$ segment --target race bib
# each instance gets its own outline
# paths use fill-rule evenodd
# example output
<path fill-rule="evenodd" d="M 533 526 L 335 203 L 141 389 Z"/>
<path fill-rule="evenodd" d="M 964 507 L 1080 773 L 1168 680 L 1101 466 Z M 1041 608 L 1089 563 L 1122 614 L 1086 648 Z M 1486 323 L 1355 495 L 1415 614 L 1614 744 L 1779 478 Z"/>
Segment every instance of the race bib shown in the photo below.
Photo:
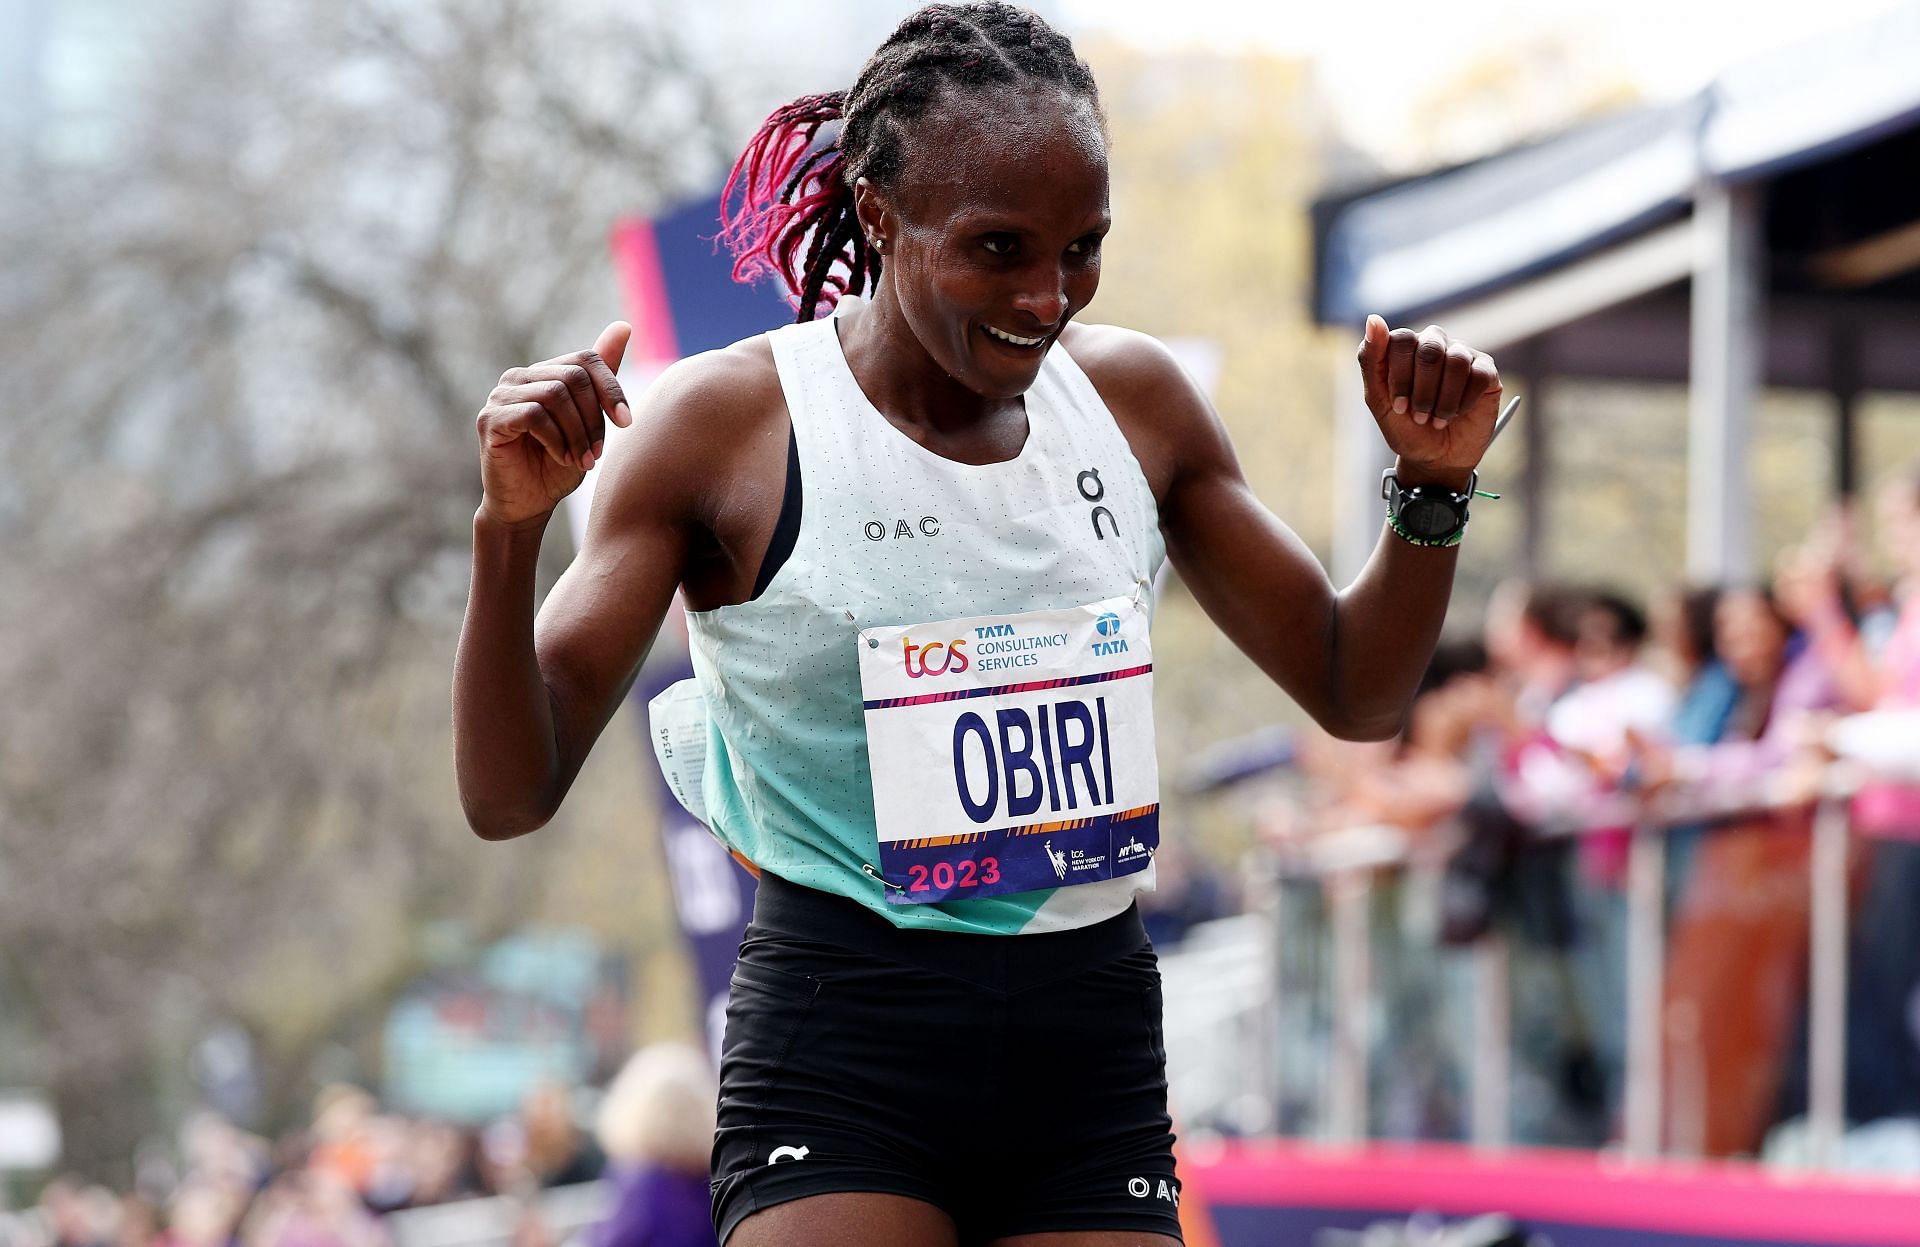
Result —
<path fill-rule="evenodd" d="M 1144 870 L 1157 847 L 1159 805 L 1152 719 L 1151 658 L 1147 612 L 1132 599 L 1118 598 L 1082 607 L 862 630 L 858 650 L 878 837 L 879 867 L 890 903 L 917 904 L 1083 884 Z"/>

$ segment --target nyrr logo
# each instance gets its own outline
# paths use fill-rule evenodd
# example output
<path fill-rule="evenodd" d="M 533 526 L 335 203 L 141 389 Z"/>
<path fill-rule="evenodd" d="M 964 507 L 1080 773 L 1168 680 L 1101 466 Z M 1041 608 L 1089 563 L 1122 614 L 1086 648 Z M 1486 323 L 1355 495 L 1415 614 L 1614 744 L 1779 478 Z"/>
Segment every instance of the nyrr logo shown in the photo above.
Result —
<path fill-rule="evenodd" d="M 1146 847 L 1135 838 L 1130 837 L 1128 842 L 1119 849 L 1117 856 L 1119 861 L 1128 861 L 1148 853 Z"/>
<path fill-rule="evenodd" d="M 903 638 L 903 662 L 907 675 L 912 678 L 962 673 L 969 668 L 969 659 L 964 648 L 967 643 L 965 639 L 916 645 L 908 638 Z M 936 669 L 932 664 L 935 653 L 940 653 L 940 665 Z"/>

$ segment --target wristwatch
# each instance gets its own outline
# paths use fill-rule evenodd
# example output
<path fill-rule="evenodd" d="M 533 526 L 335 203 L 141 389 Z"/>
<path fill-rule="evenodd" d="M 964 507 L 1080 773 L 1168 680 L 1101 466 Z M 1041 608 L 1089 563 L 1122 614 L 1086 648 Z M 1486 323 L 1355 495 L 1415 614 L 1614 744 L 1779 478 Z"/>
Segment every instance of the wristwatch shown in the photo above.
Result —
<path fill-rule="evenodd" d="M 1393 471 L 1390 467 L 1382 474 L 1381 497 L 1387 501 L 1387 523 L 1398 536 L 1412 544 L 1425 547 L 1450 547 L 1460 544 L 1468 521 L 1468 507 L 1477 487 L 1477 473 L 1471 473 L 1466 492 L 1455 492 L 1441 485 L 1429 484 L 1402 489 Z"/>

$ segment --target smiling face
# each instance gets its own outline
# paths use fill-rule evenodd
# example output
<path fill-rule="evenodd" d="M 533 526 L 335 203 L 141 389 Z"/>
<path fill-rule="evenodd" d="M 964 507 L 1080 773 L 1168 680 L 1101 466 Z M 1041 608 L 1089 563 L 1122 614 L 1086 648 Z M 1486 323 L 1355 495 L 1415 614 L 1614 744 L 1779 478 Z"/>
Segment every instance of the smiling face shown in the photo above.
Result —
<path fill-rule="evenodd" d="M 913 336 L 939 368 L 984 399 L 1019 396 L 1035 381 L 1043 357 L 1070 319 L 1092 300 L 1099 284 L 1101 240 L 1109 227 L 1107 151 L 1097 112 L 1090 101 L 1045 84 L 978 98 L 951 96 L 918 120 L 907 140 L 905 169 L 890 192 L 862 181 L 855 192 L 865 234 L 884 239 L 884 277 Z"/>

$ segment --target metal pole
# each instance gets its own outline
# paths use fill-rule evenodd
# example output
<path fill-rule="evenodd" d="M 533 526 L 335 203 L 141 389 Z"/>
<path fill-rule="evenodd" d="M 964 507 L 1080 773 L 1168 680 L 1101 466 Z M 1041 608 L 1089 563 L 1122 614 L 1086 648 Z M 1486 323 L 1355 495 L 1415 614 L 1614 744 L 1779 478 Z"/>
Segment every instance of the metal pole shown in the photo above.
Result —
<path fill-rule="evenodd" d="M 1279 1058 L 1281 1028 L 1282 978 L 1280 924 L 1282 881 L 1277 864 L 1269 861 L 1265 869 L 1254 874 L 1251 899 L 1256 912 L 1264 916 L 1266 937 L 1262 949 L 1262 980 L 1267 988 L 1265 1002 L 1251 1012 L 1250 1047 L 1254 1055 L 1252 1071 L 1253 1091 L 1261 1106 L 1260 1119 L 1248 1124 L 1264 1133 L 1278 1133 L 1282 1093 Z"/>
<path fill-rule="evenodd" d="M 1827 796 L 1815 809 L 1810 869 L 1811 921 L 1809 1012 L 1809 1152 L 1812 1168 L 1832 1168 L 1845 1123 L 1845 1048 L 1847 956 L 1847 860 L 1849 833 L 1849 807 L 1845 797 Z"/>
<path fill-rule="evenodd" d="M 1512 357 L 1518 389 L 1526 395 L 1527 409 L 1518 432 L 1525 448 L 1519 494 L 1522 525 L 1521 546 L 1522 571 L 1530 580 L 1541 577 L 1547 525 L 1547 490 L 1550 466 L 1546 427 L 1549 409 L 1546 387 L 1546 345 L 1542 338 L 1533 338 L 1501 358 Z"/>
<path fill-rule="evenodd" d="M 1470 1095 L 1471 1142 L 1478 1148 L 1491 1150 L 1505 1148 L 1509 1144 L 1510 1034 L 1510 949 L 1504 934 L 1494 931 L 1485 936 L 1473 950 L 1473 1042 Z"/>
<path fill-rule="evenodd" d="M 1860 327 L 1849 318 L 1835 317 L 1828 334 L 1829 366 L 1829 386 L 1835 402 L 1835 429 L 1833 475 L 1834 498 L 1842 502 L 1853 500 L 1857 492 L 1859 460 L 1859 410 L 1862 387 Z"/>
<path fill-rule="evenodd" d="M 1371 959 L 1370 937 L 1371 871 L 1363 868 L 1337 872 L 1328 881 L 1333 909 L 1334 965 L 1334 1034 L 1327 1120 L 1330 1139 L 1337 1142 L 1359 1142 L 1366 1137 L 1368 1109 L 1368 1012 L 1371 996 Z"/>
<path fill-rule="evenodd" d="M 1285 962 L 1286 944 L 1286 921 L 1285 898 L 1288 877 L 1276 864 L 1271 880 L 1269 946 L 1272 963 L 1271 988 L 1272 1042 L 1267 1058 L 1268 1075 L 1273 1089 L 1272 1116 L 1276 1135 L 1284 1135 L 1288 1126 L 1285 1113 L 1287 1093 L 1286 1079 L 1286 1009 L 1288 1005 L 1288 981 Z"/>
<path fill-rule="evenodd" d="M 1700 583 L 1723 583 L 1744 578 L 1751 570 L 1751 512 L 1746 450 L 1761 385 L 1760 353 L 1764 304 L 1763 239 L 1760 226 L 1762 186 L 1751 184 L 1730 186 L 1707 179 L 1699 188 L 1694 213 L 1695 258 L 1692 288 L 1686 566 L 1690 579 Z"/>
<path fill-rule="evenodd" d="M 1625 1147 L 1629 1158 L 1648 1161 L 1659 1155 L 1662 1138 L 1662 1015 L 1664 955 L 1664 893 L 1665 849 L 1663 829 L 1653 824 L 1641 824 L 1632 833 L 1628 870 L 1627 1035 L 1625 1106 Z"/>

